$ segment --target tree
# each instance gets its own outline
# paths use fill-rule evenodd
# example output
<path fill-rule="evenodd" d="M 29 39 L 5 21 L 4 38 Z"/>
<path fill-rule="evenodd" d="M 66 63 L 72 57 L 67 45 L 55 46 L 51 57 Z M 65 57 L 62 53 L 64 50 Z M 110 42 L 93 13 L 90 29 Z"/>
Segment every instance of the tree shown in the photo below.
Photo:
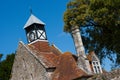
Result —
<path fill-rule="evenodd" d="M 101 54 L 101 50 L 103 54 L 104 53 L 103 55 L 102 53 L 102 57 L 106 57 L 106 55 L 109 59 L 113 60 L 112 56 L 110 55 L 112 54 L 116 54 L 116 64 L 120 65 L 120 51 L 119 47 L 120 49 L 120 44 L 119 39 L 120 41 L 120 35 L 119 37 L 120 33 L 120 0 L 91 0 L 89 10 L 89 17 L 90 15 L 91 19 L 93 19 L 96 24 L 95 26 L 94 24 L 94 28 L 93 30 L 97 32 L 95 32 L 90 34 L 90 36 L 91 36 L 93 40 L 92 41 L 98 45 L 94 46 L 95 47 L 100 47 L 100 49 L 96 49 L 100 56 Z M 90 33 L 92 31 L 91 29 Z"/>
<path fill-rule="evenodd" d="M 0 62 L 0 80 L 9 80 L 10 76 L 13 63 L 15 55 L 14 53 L 7 55 L 6 59 Z"/>
<path fill-rule="evenodd" d="M 71 28 L 76 26 L 80 26 L 79 27 L 85 24 L 86 22 L 85 18 L 86 16 L 86 10 L 88 7 L 88 2 L 89 4 L 88 0 L 71 0 L 67 5 L 67 9 L 65 13 L 64 14 L 64 24 L 65 22 L 64 27 L 64 31 L 67 32 L 71 33 Z"/>
<path fill-rule="evenodd" d="M 104 60 L 104 58 L 108 57 L 109 59 L 113 61 L 114 60 L 112 56 L 113 55 L 115 54 L 116 56 L 116 64 L 119 65 L 120 63 L 120 44 L 120 9 L 120 0 L 73 0 L 67 4 L 67 9 L 65 13 L 64 14 L 64 31 L 67 32 L 71 33 L 70 30 L 72 26 L 73 28 L 75 24 L 76 25 L 80 27 L 82 35 L 83 41 L 84 44 L 86 49 L 91 50 L 95 50 L 95 51 L 100 59 L 102 60 L 100 61 Z"/>
<path fill-rule="evenodd" d="M 3 55 L 3 54 L 0 54 L 0 63 Z"/>

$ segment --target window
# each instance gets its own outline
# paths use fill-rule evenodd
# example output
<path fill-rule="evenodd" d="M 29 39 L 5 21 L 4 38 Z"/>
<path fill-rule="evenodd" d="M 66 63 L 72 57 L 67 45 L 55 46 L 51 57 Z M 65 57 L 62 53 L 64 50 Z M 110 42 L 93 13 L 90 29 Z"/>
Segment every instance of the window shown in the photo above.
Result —
<path fill-rule="evenodd" d="M 94 73 L 102 73 L 101 67 L 99 62 L 97 61 L 93 61 L 92 64 Z"/>
<path fill-rule="evenodd" d="M 95 62 L 92 63 L 95 65 Z"/>
<path fill-rule="evenodd" d="M 99 65 L 98 67 L 97 67 L 99 72 L 101 72 L 100 69 Z"/>
<path fill-rule="evenodd" d="M 97 69 L 95 65 L 94 67 L 95 71 L 95 73 L 97 73 Z"/>
<path fill-rule="evenodd" d="M 98 62 L 96 60 L 96 65 L 98 65 Z"/>

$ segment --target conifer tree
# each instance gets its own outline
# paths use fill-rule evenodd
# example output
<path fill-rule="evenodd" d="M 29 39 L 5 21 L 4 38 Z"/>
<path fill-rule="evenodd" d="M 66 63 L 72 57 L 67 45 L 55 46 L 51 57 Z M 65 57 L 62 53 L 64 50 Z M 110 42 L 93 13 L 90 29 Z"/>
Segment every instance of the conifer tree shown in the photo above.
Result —
<path fill-rule="evenodd" d="M 3 55 L 3 54 L 0 54 L 0 63 Z"/>
<path fill-rule="evenodd" d="M 6 59 L 1 61 L 0 64 L 0 80 L 9 80 L 10 78 L 10 76 L 11 72 L 14 59 L 15 54 L 13 53 L 8 55 L 7 55 Z"/>

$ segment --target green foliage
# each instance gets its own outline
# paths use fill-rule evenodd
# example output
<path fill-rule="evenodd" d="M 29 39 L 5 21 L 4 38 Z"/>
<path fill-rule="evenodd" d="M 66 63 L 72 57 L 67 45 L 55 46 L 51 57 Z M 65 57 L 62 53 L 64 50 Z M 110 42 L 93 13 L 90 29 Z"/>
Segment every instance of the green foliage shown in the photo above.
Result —
<path fill-rule="evenodd" d="M 0 63 L 3 55 L 3 54 L 0 54 Z"/>
<path fill-rule="evenodd" d="M 0 80 L 9 80 L 10 76 L 13 63 L 15 54 L 13 53 L 8 55 L 7 55 L 6 59 L 0 62 Z"/>
<path fill-rule="evenodd" d="M 84 46 L 85 44 L 85 48 L 91 50 L 95 50 L 95 51 L 101 60 L 101 61 L 105 59 L 106 57 L 109 58 L 112 62 L 115 59 L 116 63 L 116 64 L 120 66 L 119 63 L 120 65 L 120 0 L 72 0 L 72 1 L 68 3 L 66 12 L 64 14 L 64 31 L 70 33 L 71 27 L 75 27 L 76 25 L 80 27 L 82 35 Z M 116 58 L 114 58 L 111 56 L 115 54 L 116 56 Z M 75 8 L 75 12 L 74 10 Z M 70 7 L 71 6 L 73 7 Z"/>
<path fill-rule="evenodd" d="M 93 30 L 98 32 L 94 32 L 93 31 L 92 29 L 90 32 L 90 36 L 91 36 L 93 40 L 91 41 L 95 41 L 92 44 L 96 43 L 97 45 L 93 47 L 97 47 L 96 49 L 100 56 L 102 52 L 100 51 L 104 51 L 104 55 L 101 56 L 103 57 L 107 56 L 109 59 L 113 60 L 112 56 L 110 55 L 116 53 L 116 63 L 119 64 L 120 64 L 120 48 L 119 50 L 120 46 L 120 41 L 119 43 L 120 39 L 120 0 L 90 0 L 91 2 L 89 8 L 89 16 L 93 19 L 95 23 L 96 23 L 98 24 L 93 27 L 95 29 Z M 106 52 L 103 50 L 106 49 Z M 98 48 L 99 47 L 101 48 Z"/>
<path fill-rule="evenodd" d="M 86 20 L 86 10 L 88 6 L 88 0 L 72 0 L 71 2 L 67 4 L 67 9 L 65 13 L 64 14 L 64 24 L 65 22 L 64 27 L 64 31 L 66 32 L 70 32 L 71 31 L 71 27 L 76 26 L 80 26 L 85 24 L 86 23 L 85 18 Z"/>

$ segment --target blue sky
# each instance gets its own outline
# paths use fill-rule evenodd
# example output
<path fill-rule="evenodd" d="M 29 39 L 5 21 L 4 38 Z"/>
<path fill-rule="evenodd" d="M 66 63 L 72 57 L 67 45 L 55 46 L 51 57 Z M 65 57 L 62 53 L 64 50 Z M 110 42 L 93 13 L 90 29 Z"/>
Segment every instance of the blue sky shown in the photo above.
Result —
<path fill-rule="evenodd" d="M 16 51 L 18 46 L 19 41 L 22 40 L 26 45 L 27 43 L 27 41 L 24 29 L 23 28 L 30 15 L 30 8 L 32 8 L 33 14 L 36 16 L 45 23 L 46 23 L 45 29 L 46 29 L 48 39 L 50 43 L 50 44 L 54 44 L 53 43 L 60 49 L 64 52 L 68 51 L 74 53 L 76 53 L 75 50 L 72 38 L 70 35 L 71 34 L 65 33 L 63 32 L 63 28 L 64 24 L 63 19 L 63 15 L 66 9 L 66 4 L 71 0 L 0 0 L 0 36 L 0 53 L 3 53 L 5 55 Z M 108 71 L 109 69 L 109 65 L 106 65 L 105 67 Z"/>
<path fill-rule="evenodd" d="M 1 36 L 0 39 L 0 53 L 4 53 L 5 54 L 14 52 L 17 49 L 18 43 L 21 39 L 24 43 L 27 43 L 27 41 L 24 29 L 23 28 L 30 15 L 30 7 L 32 8 L 33 14 L 46 23 L 46 26 L 45 26 L 47 34 L 48 39 L 51 45 L 53 43 L 60 48 L 63 52 L 68 51 L 75 53 L 74 46 L 73 47 L 73 42 L 70 35 L 63 32 L 63 25 L 64 27 L 63 16 L 64 12 L 66 9 L 66 5 L 69 0 L 62 0 L 64 1 L 56 0 L 2 0 L 0 3 L 0 22 L 1 23 L 0 28 L 1 28 L 0 31 Z"/>

